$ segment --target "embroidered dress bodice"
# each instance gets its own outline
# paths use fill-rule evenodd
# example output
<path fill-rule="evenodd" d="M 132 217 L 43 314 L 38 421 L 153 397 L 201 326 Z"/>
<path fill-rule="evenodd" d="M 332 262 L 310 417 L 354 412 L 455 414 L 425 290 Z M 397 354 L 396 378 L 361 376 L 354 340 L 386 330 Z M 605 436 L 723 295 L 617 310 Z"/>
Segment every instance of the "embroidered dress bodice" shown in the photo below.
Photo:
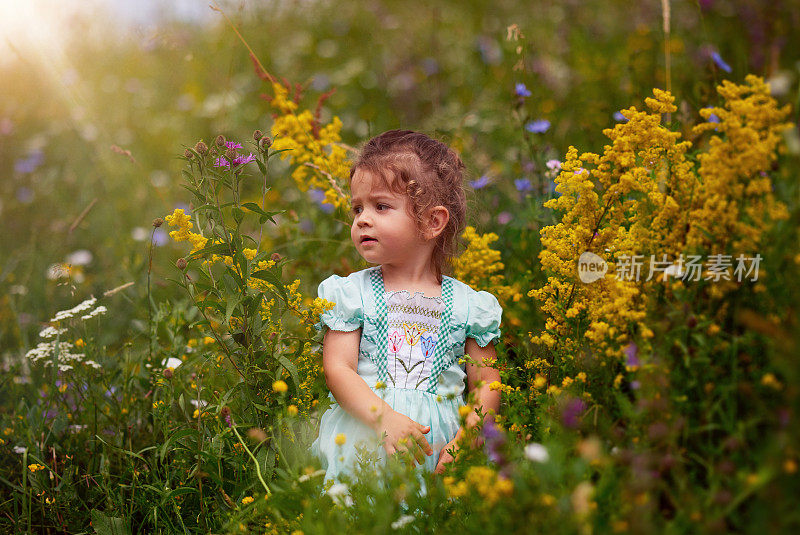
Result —
<path fill-rule="evenodd" d="M 442 298 L 425 296 L 420 292 L 416 292 L 412 297 L 406 289 L 385 293 L 388 325 L 387 355 L 388 359 L 388 374 L 392 387 L 422 389 L 429 380 L 435 384 L 439 377 L 431 377 L 434 350 L 439 341 L 440 336 L 439 332 L 444 305 Z"/>

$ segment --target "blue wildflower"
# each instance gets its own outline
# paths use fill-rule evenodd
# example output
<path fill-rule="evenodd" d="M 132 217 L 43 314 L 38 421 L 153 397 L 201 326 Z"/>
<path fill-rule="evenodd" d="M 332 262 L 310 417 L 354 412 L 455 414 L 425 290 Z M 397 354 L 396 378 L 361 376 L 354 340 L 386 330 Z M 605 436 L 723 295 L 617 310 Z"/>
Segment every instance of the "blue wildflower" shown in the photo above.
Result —
<path fill-rule="evenodd" d="M 613 115 L 614 120 L 615 120 L 619 122 L 626 122 L 629 120 L 620 112 L 622 111 L 616 111 Z"/>
<path fill-rule="evenodd" d="M 528 89 L 524 83 L 516 83 L 515 88 L 515 94 L 520 97 L 530 97 L 532 94 Z"/>
<path fill-rule="evenodd" d="M 489 175 L 484 175 L 474 181 L 470 181 L 469 184 L 473 189 L 480 189 L 484 187 L 490 183 Z"/>
<path fill-rule="evenodd" d="M 551 125 L 550 121 L 543 119 L 539 119 L 537 120 L 531 121 L 526 124 L 525 128 L 528 132 L 535 133 L 545 133 L 549 129 Z"/>
<path fill-rule="evenodd" d="M 533 189 L 533 187 L 529 179 L 525 178 L 514 180 L 516 189 L 521 192 L 525 192 L 529 191 Z"/>
<path fill-rule="evenodd" d="M 310 188 L 309 191 L 309 195 L 314 201 L 318 203 L 320 207 L 324 212 L 329 213 L 334 210 L 334 206 L 328 203 L 324 203 L 325 197 L 325 192 L 318 188 Z"/>
<path fill-rule="evenodd" d="M 718 52 L 714 51 L 711 54 L 711 58 L 718 67 L 728 73 L 732 72 L 732 68 L 723 60 Z"/>
<path fill-rule="evenodd" d="M 715 114 L 711 113 L 708 118 L 708 122 L 717 123 L 721 122 L 720 118 Z M 714 107 L 712 106 L 707 106 L 703 108 L 706 109 L 710 109 Z"/>

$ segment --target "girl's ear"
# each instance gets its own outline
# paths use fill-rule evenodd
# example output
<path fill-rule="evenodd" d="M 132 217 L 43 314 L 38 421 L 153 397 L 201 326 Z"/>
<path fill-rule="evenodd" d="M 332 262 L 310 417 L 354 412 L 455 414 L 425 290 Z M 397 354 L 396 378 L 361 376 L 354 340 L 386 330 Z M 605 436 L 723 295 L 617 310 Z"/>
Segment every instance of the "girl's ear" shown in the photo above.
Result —
<path fill-rule="evenodd" d="M 445 206 L 437 205 L 429 210 L 429 211 L 425 233 L 425 238 L 429 240 L 437 237 L 445 228 L 449 220 L 449 212 Z"/>

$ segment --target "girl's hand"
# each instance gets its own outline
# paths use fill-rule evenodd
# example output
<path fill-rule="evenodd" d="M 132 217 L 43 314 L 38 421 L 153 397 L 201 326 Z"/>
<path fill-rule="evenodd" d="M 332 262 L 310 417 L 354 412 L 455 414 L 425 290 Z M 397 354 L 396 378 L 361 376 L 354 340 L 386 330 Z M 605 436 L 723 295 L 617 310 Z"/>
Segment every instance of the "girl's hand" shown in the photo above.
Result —
<path fill-rule="evenodd" d="M 447 452 L 447 450 L 454 449 L 457 457 L 460 447 L 458 441 L 459 437 L 457 436 L 443 447 L 440 452 L 438 462 L 433 474 L 443 474 L 445 471 L 445 465 L 455 460 L 452 454 Z"/>
<path fill-rule="evenodd" d="M 392 411 L 382 417 L 378 432 L 386 432 L 386 437 L 382 445 L 389 456 L 406 451 L 413 455 L 414 461 L 419 464 L 424 464 L 425 455 L 433 455 L 433 450 L 424 435 L 431 430 L 430 426 L 423 426 L 405 415 L 394 411 Z"/>

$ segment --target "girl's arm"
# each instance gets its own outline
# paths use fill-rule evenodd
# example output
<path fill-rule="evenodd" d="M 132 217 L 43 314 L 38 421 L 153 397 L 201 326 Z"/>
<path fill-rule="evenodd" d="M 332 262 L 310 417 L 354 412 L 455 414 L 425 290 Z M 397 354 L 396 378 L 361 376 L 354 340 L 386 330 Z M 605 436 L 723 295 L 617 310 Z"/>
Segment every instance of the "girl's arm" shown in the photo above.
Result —
<path fill-rule="evenodd" d="M 342 408 L 369 427 L 378 431 L 381 416 L 389 413 L 393 409 L 372 391 L 361 376 L 357 374 L 358 352 L 361 335 L 361 328 L 350 332 L 336 331 L 328 329 L 323 338 L 323 370 L 328 387 L 335 398 Z M 375 406 L 375 410 L 370 409 Z"/>
<path fill-rule="evenodd" d="M 468 385 L 468 392 L 475 392 L 476 401 L 475 406 L 479 411 L 486 414 L 485 419 L 493 421 L 499 410 L 500 402 L 500 390 L 490 390 L 489 385 L 495 381 L 500 382 L 501 378 L 499 372 L 494 366 L 496 355 L 493 343 L 489 343 L 486 347 L 482 347 L 472 338 L 467 338 L 465 345 L 465 353 L 483 365 L 476 365 L 468 362 L 466 366 Z M 466 418 L 466 428 L 473 428 L 481 419 L 473 410 Z M 463 425 L 458 431 L 454 440 L 457 441 L 465 432 Z M 482 385 L 478 385 L 482 380 Z"/>

